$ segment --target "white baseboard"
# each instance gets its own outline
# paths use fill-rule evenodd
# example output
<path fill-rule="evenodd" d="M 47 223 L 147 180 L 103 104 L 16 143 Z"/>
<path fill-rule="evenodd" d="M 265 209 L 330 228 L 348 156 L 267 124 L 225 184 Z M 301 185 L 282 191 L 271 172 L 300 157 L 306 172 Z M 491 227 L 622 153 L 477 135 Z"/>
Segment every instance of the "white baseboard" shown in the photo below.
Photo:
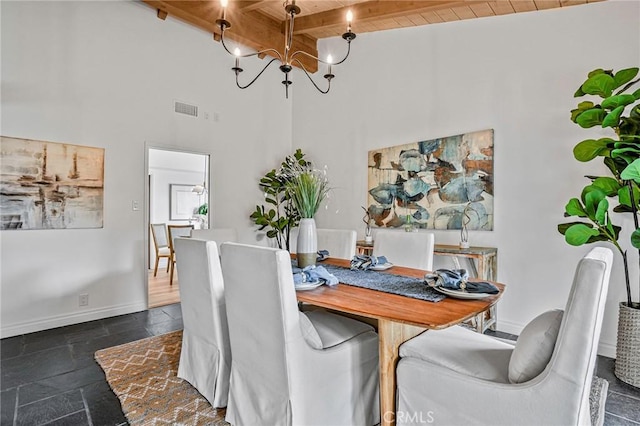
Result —
<path fill-rule="evenodd" d="M 525 325 L 524 324 L 516 323 L 503 320 L 498 314 L 497 330 L 503 332 L 516 335 L 520 334 Z"/>
<path fill-rule="evenodd" d="M 148 309 L 145 303 L 137 303 L 100 308 L 43 318 L 5 326 L 4 323 L 0 330 L 0 338 L 4 338 L 29 333 L 95 320 L 146 310 Z"/>
<path fill-rule="evenodd" d="M 616 345 L 614 342 L 613 344 L 605 342 L 600 341 L 598 347 L 598 354 L 607 357 L 616 359 Z"/>
<path fill-rule="evenodd" d="M 519 335 L 522 331 L 525 325 L 502 320 L 499 316 L 497 328 L 500 331 L 512 334 Z M 616 354 L 616 346 L 615 342 L 613 343 L 600 341 L 598 347 L 598 354 L 604 356 L 611 358 L 615 358 Z"/>

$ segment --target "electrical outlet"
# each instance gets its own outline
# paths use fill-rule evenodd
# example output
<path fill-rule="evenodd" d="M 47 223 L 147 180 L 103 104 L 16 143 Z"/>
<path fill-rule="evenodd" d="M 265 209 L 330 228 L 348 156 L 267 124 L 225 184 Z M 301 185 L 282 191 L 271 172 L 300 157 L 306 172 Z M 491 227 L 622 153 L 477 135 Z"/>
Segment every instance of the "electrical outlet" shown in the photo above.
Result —
<path fill-rule="evenodd" d="M 79 306 L 81 307 L 90 305 L 89 304 L 89 294 L 80 294 L 79 297 Z"/>

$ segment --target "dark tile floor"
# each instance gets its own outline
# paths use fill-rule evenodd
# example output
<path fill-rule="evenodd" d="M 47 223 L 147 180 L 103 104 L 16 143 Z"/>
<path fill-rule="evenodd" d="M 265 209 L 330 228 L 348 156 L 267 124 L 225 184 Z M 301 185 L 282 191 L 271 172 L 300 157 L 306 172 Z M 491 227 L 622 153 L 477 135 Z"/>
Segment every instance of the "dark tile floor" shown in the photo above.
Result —
<path fill-rule="evenodd" d="M 118 425 L 127 424 L 118 400 L 107 383 L 103 372 L 94 359 L 94 354 L 97 350 L 172 331 L 182 329 L 182 316 L 179 303 L 141 312 L 78 324 L 4 339 L 0 340 L 0 390 L 1 425 L 24 425 L 28 426 L 45 425 Z"/>
<path fill-rule="evenodd" d="M 23 335 L 0 340 L 0 387 L 1 391 L 0 408 L 1 414 L 0 425 L 24 425 L 28 426 L 45 425 L 126 425 L 127 421 L 121 410 L 119 402 L 107 384 L 104 374 L 93 358 L 96 350 L 176 330 L 182 329 L 182 317 L 179 303 L 141 312 Z M 598 375 L 610 382 L 606 408 L 605 426 L 640 426 L 640 390 L 618 380 L 613 373 L 614 359 L 598 357 Z M 516 336 L 498 333 L 499 337 L 512 338 Z"/>

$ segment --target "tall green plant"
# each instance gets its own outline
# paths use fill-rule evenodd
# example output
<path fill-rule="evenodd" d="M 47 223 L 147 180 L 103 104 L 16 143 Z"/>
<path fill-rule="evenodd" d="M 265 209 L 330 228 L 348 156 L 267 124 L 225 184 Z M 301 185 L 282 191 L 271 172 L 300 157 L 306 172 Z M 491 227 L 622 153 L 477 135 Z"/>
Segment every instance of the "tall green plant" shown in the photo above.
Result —
<path fill-rule="evenodd" d="M 260 179 L 259 186 L 264 192 L 267 206 L 257 205 L 255 210 L 249 217 L 259 226 L 259 230 L 267 229 L 266 237 L 275 239 L 278 247 L 290 250 L 290 230 L 299 224 L 300 216 L 294 206 L 286 188 L 287 182 L 291 175 L 291 170 L 295 167 L 310 167 L 311 163 L 304 160 L 304 153 L 298 148 L 294 154 L 287 156 L 278 169 L 273 169 L 267 173 Z"/>
<path fill-rule="evenodd" d="M 330 189 L 325 171 L 317 170 L 305 165 L 305 166 L 296 165 L 291 171 L 290 176 L 287 180 L 286 187 L 288 194 L 291 199 L 294 206 L 301 218 L 313 218 L 317 212 L 322 202 L 326 197 Z"/>
<path fill-rule="evenodd" d="M 602 241 L 611 242 L 621 254 L 623 258 L 628 306 L 640 309 L 640 303 L 632 303 L 627 253 L 618 242 L 621 228 L 612 223 L 609 213 L 609 198 L 618 203 L 612 211 L 631 213 L 634 221 L 634 228 L 631 235 L 631 245 L 638 249 L 640 266 L 640 229 L 638 221 L 640 194 L 640 95 L 640 89 L 631 92 L 640 81 L 637 77 L 639 68 L 627 68 L 614 73 L 612 70 L 597 69 L 589 73 L 587 79 L 577 90 L 573 97 L 590 96 L 597 101 L 589 100 L 582 101 L 571 112 L 571 120 L 583 128 L 590 128 L 596 126 L 613 130 L 614 135 L 597 139 L 585 139 L 574 147 L 573 154 L 578 161 L 585 162 L 601 157 L 613 176 L 585 176 L 592 182 L 582 190 L 580 198 L 571 198 L 565 208 L 565 217 L 577 217 L 583 220 L 558 225 L 559 232 L 563 234 L 567 243 L 576 246 Z"/>

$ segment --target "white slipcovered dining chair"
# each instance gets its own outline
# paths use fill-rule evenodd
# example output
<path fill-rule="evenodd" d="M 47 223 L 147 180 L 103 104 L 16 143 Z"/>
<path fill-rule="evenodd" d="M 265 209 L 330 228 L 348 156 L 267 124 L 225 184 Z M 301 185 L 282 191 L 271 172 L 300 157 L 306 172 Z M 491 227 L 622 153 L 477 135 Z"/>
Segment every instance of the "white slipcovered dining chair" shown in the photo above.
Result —
<path fill-rule="evenodd" d="M 209 229 L 193 229 L 191 232 L 191 238 L 195 238 L 197 239 L 215 241 L 219 244 L 226 242 L 237 242 L 238 240 L 236 229 L 232 228 L 211 228 Z"/>
<path fill-rule="evenodd" d="M 290 253 L 284 250 L 225 242 L 221 247 L 222 264 L 232 357 L 231 380 L 226 420 L 233 425 L 375 425 L 379 420 L 378 337 L 371 327 L 363 323 L 323 311 L 303 313 L 298 311 L 291 267 Z"/>
<path fill-rule="evenodd" d="M 352 259 L 356 252 L 356 246 L 357 234 L 355 230 L 337 229 L 323 229 L 319 228 L 317 231 L 317 246 L 318 250 L 327 250 L 330 258 Z"/>
<path fill-rule="evenodd" d="M 182 315 L 184 327 L 181 352 L 177 376 L 191 383 L 214 407 L 226 407 L 228 395 L 231 360 L 222 272 L 216 242 L 185 238 L 179 238 L 174 241 L 177 257 Z"/>
<path fill-rule="evenodd" d="M 373 256 L 385 256 L 387 260 L 395 265 L 418 269 L 428 270 L 432 270 L 433 266 L 433 256 L 435 240 L 433 233 L 421 232 L 409 232 L 379 229 L 375 235 L 373 249 Z"/>
<path fill-rule="evenodd" d="M 400 360 L 397 367 L 397 391 L 398 403 L 396 417 L 398 425 L 419 424 L 423 419 L 434 425 L 590 425 L 589 398 L 613 256 L 611 249 L 598 247 L 590 251 L 578 264 L 564 313 L 560 310 L 547 311 L 534 319 L 525 327 L 514 345 L 459 327 L 451 327 L 443 330 L 426 332 L 400 346 Z"/>

